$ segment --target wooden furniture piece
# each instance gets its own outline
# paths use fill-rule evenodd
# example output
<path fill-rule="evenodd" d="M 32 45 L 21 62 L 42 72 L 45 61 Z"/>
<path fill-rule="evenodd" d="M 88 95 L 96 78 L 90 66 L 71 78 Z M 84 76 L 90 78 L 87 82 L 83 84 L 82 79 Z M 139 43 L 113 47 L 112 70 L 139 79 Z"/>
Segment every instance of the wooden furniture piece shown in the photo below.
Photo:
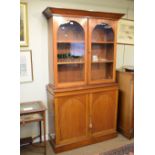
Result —
<path fill-rule="evenodd" d="M 28 123 L 37 122 L 39 122 L 39 126 L 40 132 L 39 136 L 40 138 L 40 144 L 42 141 L 42 125 L 41 125 L 43 121 L 43 125 L 44 135 L 43 133 L 44 139 L 44 143 L 45 153 L 46 151 L 46 113 L 45 115 L 46 108 L 42 102 L 40 101 L 34 101 L 32 102 L 25 102 L 20 104 L 20 123 L 22 126 Z M 30 139 L 30 143 L 32 143 L 32 140 L 36 138 L 38 138 L 38 136 L 33 138 L 28 138 Z M 28 140 L 24 139 L 22 140 L 20 141 L 23 142 Z"/>
<path fill-rule="evenodd" d="M 47 88 L 49 103 L 48 102 L 49 110 L 49 131 L 52 145 L 56 153 L 59 152 L 81 146 L 97 142 L 117 136 L 116 128 L 117 112 L 117 108 L 118 86 L 115 80 L 116 50 L 116 35 L 117 21 L 124 15 L 122 14 L 95 12 L 66 9 L 48 8 L 43 11 L 43 14 L 48 18 L 49 38 L 49 61 L 50 83 Z"/>
<path fill-rule="evenodd" d="M 125 136 L 130 139 L 131 138 L 133 137 L 134 133 L 134 72 L 128 71 L 130 70 L 126 71 L 125 69 L 120 69 L 122 70 L 117 71 L 117 81 L 119 85 L 119 93 L 118 110 L 118 130 Z"/>

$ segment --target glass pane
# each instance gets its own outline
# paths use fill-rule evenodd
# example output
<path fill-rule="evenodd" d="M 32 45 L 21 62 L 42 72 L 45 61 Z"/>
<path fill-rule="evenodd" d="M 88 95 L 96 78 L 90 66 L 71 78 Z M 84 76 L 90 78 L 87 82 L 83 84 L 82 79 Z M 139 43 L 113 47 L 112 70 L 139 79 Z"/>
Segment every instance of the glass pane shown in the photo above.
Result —
<path fill-rule="evenodd" d="M 92 32 L 91 54 L 91 80 L 101 80 L 112 79 L 113 77 L 113 69 L 114 51 L 114 43 L 113 45 L 114 39 L 114 35 L 112 27 L 110 25 L 103 23 L 96 25 Z"/>
<path fill-rule="evenodd" d="M 112 27 L 110 25 L 103 23 L 96 25 L 92 33 L 92 41 L 96 42 L 97 41 L 114 41 L 114 35 Z"/>
<path fill-rule="evenodd" d="M 113 73 L 113 63 L 93 63 L 92 66 L 91 75 L 91 79 L 94 80 L 101 80 L 108 79 L 112 79 Z"/>
<path fill-rule="evenodd" d="M 93 42 L 92 47 L 92 62 L 100 62 L 113 61 L 113 56 L 114 58 L 113 52 L 114 48 L 113 44 L 99 44 L 95 43 L 95 45 Z"/>
<path fill-rule="evenodd" d="M 36 102 L 35 103 L 21 104 L 20 105 L 20 111 L 33 110 L 37 110 L 41 109 L 40 104 Z"/>
<path fill-rule="evenodd" d="M 84 64 L 61 64 L 63 65 L 59 65 L 58 68 L 58 81 L 59 83 L 70 82 L 74 82 L 83 81 L 84 79 Z"/>
<path fill-rule="evenodd" d="M 76 82 L 83 81 L 84 81 L 84 74 L 85 70 L 84 66 L 85 47 L 84 40 L 84 31 L 81 25 L 78 23 L 74 21 L 67 21 L 67 22 L 59 26 L 58 33 L 57 51 L 57 55 L 58 71 L 58 83 Z"/>
<path fill-rule="evenodd" d="M 68 21 L 65 23 L 60 25 L 59 29 L 58 30 L 58 41 L 81 41 L 81 42 L 84 41 L 84 32 L 82 26 L 78 23 L 74 21 Z"/>
<path fill-rule="evenodd" d="M 58 52 L 57 56 L 58 64 L 71 63 L 84 63 L 84 43 L 58 43 L 57 48 L 58 46 Z"/>

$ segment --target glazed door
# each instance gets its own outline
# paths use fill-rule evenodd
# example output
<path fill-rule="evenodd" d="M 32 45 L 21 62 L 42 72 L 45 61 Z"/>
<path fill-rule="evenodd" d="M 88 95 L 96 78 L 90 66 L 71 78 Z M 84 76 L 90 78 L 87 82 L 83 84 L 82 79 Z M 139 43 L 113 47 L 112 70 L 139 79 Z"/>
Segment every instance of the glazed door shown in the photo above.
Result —
<path fill-rule="evenodd" d="M 68 87 L 73 86 L 82 85 L 86 84 L 86 76 L 87 66 L 86 62 L 87 58 L 87 20 L 86 18 L 66 17 L 61 16 L 61 17 L 57 16 L 53 16 L 53 30 L 54 36 L 53 34 L 54 46 L 54 59 L 55 79 L 55 83 L 56 87 Z"/>
<path fill-rule="evenodd" d="M 104 90 L 106 91 L 101 91 L 92 93 L 91 96 L 91 127 L 92 127 L 91 131 L 93 136 L 100 136 L 113 133 L 116 132 L 116 128 L 117 110 L 117 90 Z"/>
<path fill-rule="evenodd" d="M 64 144 L 68 143 L 77 142 L 85 139 L 88 135 L 88 95 L 84 94 L 80 94 L 82 95 L 71 95 L 67 96 L 59 97 L 55 100 L 56 102 L 56 116 L 57 114 L 56 121 L 56 125 L 57 131 L 56 129 L 57 142 L 55 143 L 60 144 Z"/>
<path fill-rule="evenodd" d="M 103 83 L 114 82 L 115 80 L 115 59 L 116 55 L 115 51 L 116 46 L 115 44 L 116 40 L 115 35 L 115 28 L 116 24 L 114 21 L 99 19 L 90 19 L 89 22 L 89 67 L 89 72 L 90 74 L 89 79 L 89 83 Z"/>

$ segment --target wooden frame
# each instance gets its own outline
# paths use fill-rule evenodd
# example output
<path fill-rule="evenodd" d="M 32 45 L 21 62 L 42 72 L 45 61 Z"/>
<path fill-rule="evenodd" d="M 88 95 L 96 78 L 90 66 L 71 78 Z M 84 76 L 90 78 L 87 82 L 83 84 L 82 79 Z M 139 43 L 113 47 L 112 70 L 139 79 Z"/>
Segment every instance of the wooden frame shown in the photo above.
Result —
<path fill-rule="evenodd" d="M 114 19 L 118 20 L 119 19 L 123 16 L 125 15 L 121 13 L 104 12 L 89 11 L 83 10 L 79 10 L 69 9 L 61 8 L 47 7 L 43 12 L 44 16 L 48 19 L 54 15 L 61 15 L 74 16 L 85 17 L 83 16 L 88 17 L 100 17 L 106 19 L 110 19 L 114 20 Z"/>
<path fill-rule="evenodd" d="M 117 43 L 121 44 L 125 44 L 134 45 L 134 21 L 132 20 L 125 19 L 121 19 L 118 23 L 118 32 L 117 39 Z"/>
<path fill-rule="evenodd" d="M 47 87 L 48 95 L 48 101 L 49 125 L 50 141 L 56 153 L 82 146 L 98 142 L 115 137 L 117 136 L 116 125 L 117 121 L 117 110 L 118 88 L 115 78 L 117 31 L 117 22 L 124 14 L 87 11 L 81 10 L 64 9 L 56 8 L 50 8 L 48 7 L 42 12 L 48 20 L 49 38 L 49 67 L 50 83 Z M 70 46 L 73 44 L 78 45 L 79 43 L 86 46 Z M 78 27 L 79 23 L 83 28 L 84 32 Z M 81 55 L 85 56 L 82 60 L 78 60 Z M 67 67 L 62 65 L 71 65 L 74 64 L 71 68 Z M 85 72 L 83 75 L 83 69 L 85 66 Z M 83 54 L 84 48 L 85 47 L 85 54 Z M 79 64 L 83 67 L 78 68 Z M 96 59 L 92 57 L 96 55 Z M 85 78 L 82 78 L 84 74 Z M 85 38 L 83 37 L 85 33 Z"/>
<path fill-rule="evenodd" d="M 55 82 L 55 86 L 58 87 L 64 88 L 68 86 L 68 87 L 71 86 L 78 86 L 86 84 L 87 68 L 87 60 L 86 62 L 87 58 L 87 31 L 86 27 L 87 25 L 86 18 L 73 17 L 75 18 L 63 16 L 63 20 L 62 17 L 53 16 L 55 17 L 53 17 L 53 21 L 55 24 L 53 26 L 53 41 L 54 57 L 54 72 L 55 72 L 54 76 Z M 83 29 L 85 33 L 85 39 L 84 37 L 85 46 L 84 53 L 85 51 L 84 58 L 84 65 L 85 63 L 84 70 L 84 80 L 82 81 L 73 82 L 63 83 L 59 83 L 58 80 L 58 68 L 57 51 L 57 34 L 59 26 L 65 22 L 69 20 L 72 20 L 80 24 Z"/>
<path fill-rule="evenodd" d="M 27 3 L 20 3 L 20 45 L 21 47 L 28 46 L 28 16 L 27 7 Z"/>
<path fill-rule="evenodd" d="M 116 33 L 115 28 L 116 30 L 116 23 L 113 21 L 103 19 L 99 19 L 93 18 L 91 19 L 89 19 L 89 36 L 88 41 L 89 39 L 89 45 L 88 50 L 89 48 L 88 52 L 89 50 L 89 72 L 91 75 L 92 68 L 91 64 L 92 48 L 91 46 L 92 42 L 92 31 L 93 29 L 97 24 L 104 23 L 104 22 L 108 24 L 112 27 L 114 34 L 114 39 L 113 44 L 114 48 L 113 52 L 114 56 L 113 65 L 112 64 L 113 68 L 112 75 L 113 73 L 113 75 L 111 79 L 107 79 L 93 80 L 95 81 L 91 80 L 91 76 L 88 77 L 88 80 L 89 84 L 93 84 L 106 83 L 115 82 L 115 74 L 116 58 L 115 60 L 116 54 L 116 43 L 115 45 L 116 40 L 115 33 Z"/>
<path fill-rule="evenodd" d="M 32 54 L 31 50 L 21 50 L 20 55 L 20 81 L 21 83 L 28 82 L 32 82 L 33 80 L 33 74 L 32 59 Z"/>

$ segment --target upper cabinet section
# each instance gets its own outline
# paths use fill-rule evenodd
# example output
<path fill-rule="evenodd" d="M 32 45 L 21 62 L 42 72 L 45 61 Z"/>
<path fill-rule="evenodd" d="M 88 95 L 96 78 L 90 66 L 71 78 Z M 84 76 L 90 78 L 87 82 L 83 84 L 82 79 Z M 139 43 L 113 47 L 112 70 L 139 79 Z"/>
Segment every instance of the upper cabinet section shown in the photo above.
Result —
<path fill-rule="evenodd" d="M 50 59 L 49 57 L 50 65 L 50 77 L 55 76 L 50 81 L 54 86 L 56 88 L 62 88 L 80 86 L 85 86 L 91 84 L 95 84 L 115 82 L 115 68 L 116 46 L 116 27 L 117 21 L 123 14 L 108 13 L 98 12 L 93 12 L 77 10 L 66 9 L 48 8 L 42 13 L 49 19 L 49 45 Z"/>

